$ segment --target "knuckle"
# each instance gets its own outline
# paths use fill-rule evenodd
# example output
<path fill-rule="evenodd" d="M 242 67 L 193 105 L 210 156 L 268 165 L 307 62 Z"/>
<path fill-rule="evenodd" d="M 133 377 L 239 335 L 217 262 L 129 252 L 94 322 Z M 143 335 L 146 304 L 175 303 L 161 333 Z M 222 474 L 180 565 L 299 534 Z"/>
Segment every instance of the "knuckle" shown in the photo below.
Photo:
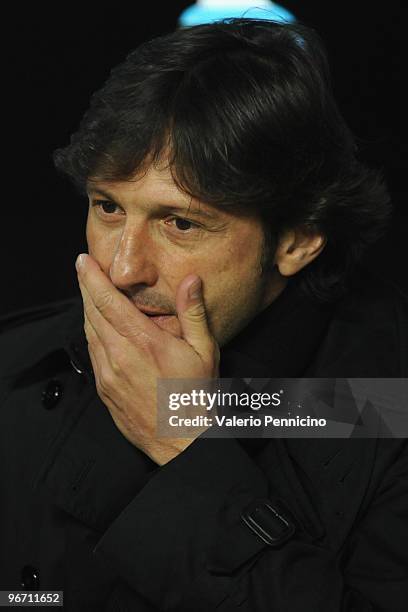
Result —
<path fill-rule="evenodd" d="M 93 331 L 87 324 L 84 328 L 85 336 L 89 345 L 94 346 L 95 344 L 95 334 L 91 332 Z"/>
<path fill-rule="evenodd" d="M 104 395 L 109 395 L 114 383 L 112 375 L 109 371 L 105 370 L 101 370 L 99 376 L 99 387 L 101 391 Z"/>
<path fill-rule="evenodd" d="M 122 347 L 120 347 L 116 344 L 110 344 L 108 347 L 108 354 L 111 371 L 114 377 L 117 377 L 123 370 L 125 359 L 125 353 Z"/>
<path fill-rule="evenodd" d="M 96 348 L 96 343 L 95 338 L 93 335 L 86 331 L 85 334 L 88 346 L 90 350 L 94 351 Z"/>
<path fill-rule="evenodd" d="M 206 320 L 206 314 L 205 310 L 201 304 L 193 304 L 190 308 L 188 312 L 190 318 L 198 322 L 202 322 Z"/>
<path fill-rule="evenodd" d="M 112 305 L 113 300 L 113 296 L 111 292 L 107 291 L 101 291 L 103 292 L 99 292 L 95 298 L 95 305 L 98 310 L 102 312 L 104 311 Z"/>
<path fill-rule="evenodd" d="M 139 328 L 134 325 L 130 325 L 127 329 L 126 338 L 128 338 L 132 343 L 137 345 L 138 349 L 148 352 L 152 351 L 155 345 L 154 339 L 152 338 L 150 334 Z"/>
<path fill-rule="evenodd" d="M 96 349 L 96 345 L 95 341 L 91 338 L 86 337 L 88 338 L 87 339 L 88 349 L 93 353 L 94 353 Z"/>
<path fill-rule="evenodd" d="M 125 319 L 122 325 L 121 326 L 121 334 L 128 338 L 138 339 L 141 332 L 140 333 L 140 328 L 132 322 L 129 321 Z"/>
<path fill-rule="evenodd" d="M 110 363 L 112 371 L 115 376 L 118 376 L 122 371 L 122 367 L 119 362 L 116 358 L 112 358 Z"/>
<path fill-rule="evenodd" d="M 100 379 L 99 377 L 97 380 L 96 378 L 95 384 L 97 393 L 101 399 L 105 395 L 105 391 Z"/>

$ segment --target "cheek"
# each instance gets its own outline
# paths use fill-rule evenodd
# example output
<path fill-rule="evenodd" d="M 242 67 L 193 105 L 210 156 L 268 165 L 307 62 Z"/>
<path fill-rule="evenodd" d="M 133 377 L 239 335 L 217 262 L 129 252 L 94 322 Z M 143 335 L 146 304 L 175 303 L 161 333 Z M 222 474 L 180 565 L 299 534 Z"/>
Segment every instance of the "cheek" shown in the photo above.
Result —
<path fill-rule="evenodd" d="M 248 236 L 244 235 L 224 246 L 223 250 L 216 259 L 216 268 L 218 276 L 223 275 L 223 283 L 237 286 L 241 283 L 247 282 L 248 278 L 257 277 L 261 274 L 262 236 L 249 234 Z"/>
<path fill-rule="evenodd" d="M 261 266 L 262 238 L 257 236 L 245 236 L 240 240 L 232 241 L 224 246 L 221 252 L 215 258 L 213 252 L 210 267 L 205 267 L 203 277 L 205 281 L 205 294 L 209 310 L 216 318 L 225 311 L 230 311 L 236 305 L 239 310 L 246 304 L 258 299 L 258 292 L 261 276 Z"/>
<path fill-rule="evenodd" d="M 218 273 L 217 266 L 211 261 L 211 250 L 209 253 L 206 248 L 190 250 L 177 246 L 165 244 L 165 245 L 155 243 L 154 262 L 159 272 L 160 282 L 160 287 L 167 295 L 171 295 L 175 297 L 178 286 L 187 275 L 192 273 L 197 274 L 202 278 L 205 285 L 207 281 L 211 284 L 212 280 Z"/>
<path fill-rule="evenodd" d="M 97 261 L 105 273 L 108 274 L 112 262 L 116 251 L 118 241 L 120 237 L 115 236 L 114 232 L 106 232 L 88 216 L 86 231 L 86 236 L 89 254 Z"/>

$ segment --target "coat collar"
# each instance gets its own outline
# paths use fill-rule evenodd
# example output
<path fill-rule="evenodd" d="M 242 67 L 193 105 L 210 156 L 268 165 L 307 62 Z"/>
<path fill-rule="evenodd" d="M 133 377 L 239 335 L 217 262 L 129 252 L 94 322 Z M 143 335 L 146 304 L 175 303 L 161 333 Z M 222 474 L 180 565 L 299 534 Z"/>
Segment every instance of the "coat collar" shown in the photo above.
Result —
<path fill-rule="evenodd" d="M 333 305 L 325 305 L 306 297 L 299 289 L 297 283 L 292 281 L 276 300 L 255 317 L 246 327 L 221 350 L 221 377 L 269 377 L 280 378 L 301 377 L 309 365 L 318 347 L 327 328 L 333 313 Z"/>

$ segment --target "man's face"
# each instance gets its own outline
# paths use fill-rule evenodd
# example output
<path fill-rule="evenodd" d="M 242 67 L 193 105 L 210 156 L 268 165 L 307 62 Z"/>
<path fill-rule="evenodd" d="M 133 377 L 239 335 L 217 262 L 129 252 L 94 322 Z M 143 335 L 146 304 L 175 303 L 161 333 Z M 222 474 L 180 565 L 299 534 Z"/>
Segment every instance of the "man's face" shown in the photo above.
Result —
<path fill-rule="evenodd" d="M 137 176 L 132 181 L 110 182 L 92 181 L 87 185 L 90 202 L 87 225 L 87 238 L 89 251 L 115 286 L 129 297 L 138 308 L 151 315 L 156 324 L 176 336 L 181 336 L 181 328 L 176 313 L 176 294 L 179 284 L 188 273 L 195 273 L 202 279 L 204 300 L 210 329 L 220 346 L 236 335 L 258 312 L 268 305 L 281 289 L 278 278 L 262 276 L 260 264 L 262 255 L 263 233 L 260 219 L 256 216 L 246 216 L 210 206 L 193 199 L 178 189 L 168 169 L 158 169 L 150 166 L 146 172 Z M 160 318 L 153 313 L 163 313 L 168 316 Z"/>

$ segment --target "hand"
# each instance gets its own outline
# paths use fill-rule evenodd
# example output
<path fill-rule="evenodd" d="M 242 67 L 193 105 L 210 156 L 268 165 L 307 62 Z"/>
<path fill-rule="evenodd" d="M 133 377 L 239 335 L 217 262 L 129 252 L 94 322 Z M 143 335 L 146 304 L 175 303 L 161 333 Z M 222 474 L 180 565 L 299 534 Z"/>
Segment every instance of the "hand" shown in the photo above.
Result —
<path fill-rule="evenodd" d="M 187 275 L 179 285 L 176 298 L 177 315 L 181 325 L 182 337 L 178 338 L 158 326 L 113 285 L 94 259 L 88 255 L 80 255 L 76 263 L 79 283 L 84 305 L 85 331 L 98 394 L 108 409 L 117 427 L 126 438 L 160 465 L 170 461 L 192 443 L 195 438 L 159 438 L 155 436 L 157 411 L 156 402 L 157 378 L 218 378 L 219 358 L 219 348 L 208 328 L 201 287 L 201 279 L 193 274 Z"/>

